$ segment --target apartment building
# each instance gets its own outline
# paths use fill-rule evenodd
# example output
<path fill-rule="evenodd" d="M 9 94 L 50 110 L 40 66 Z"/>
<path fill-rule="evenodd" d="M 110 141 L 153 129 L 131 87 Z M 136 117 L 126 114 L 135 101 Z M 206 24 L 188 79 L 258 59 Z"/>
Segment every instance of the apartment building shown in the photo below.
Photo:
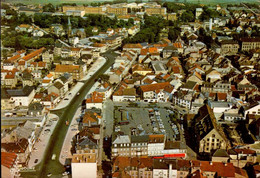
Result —
<path fill-rule="evenodd" d="M 241 39 L 242 45 L 242 46 L 241 50 L 244 51 L 251 51 L 249 50 L 260 48 L 260 38 L 243 38 Z"/>
<path fill-rule="evenodd" d="M 166 8 L 165 7 L 161 8 L 157 7 L 147 7 L 146 9 L 145 7 L 145 12 L 149 15 L 166 15 Z"/>
<path fill-rule="evenodd" d="M 221 53 L 224 55 L 233 55 L 237 54 L 237 53 L 239 49 L 239 45 L 237 41 L 229 40 L 224 40 L 222 41 L 221 42 Z"/>
<path fill-rule="evenodd" d="M 107 13 L 111 13 L 117 15 L 126 15 L 127 13 L 127 8 L 125 7 L 107 7 L 106 11 Z"/>

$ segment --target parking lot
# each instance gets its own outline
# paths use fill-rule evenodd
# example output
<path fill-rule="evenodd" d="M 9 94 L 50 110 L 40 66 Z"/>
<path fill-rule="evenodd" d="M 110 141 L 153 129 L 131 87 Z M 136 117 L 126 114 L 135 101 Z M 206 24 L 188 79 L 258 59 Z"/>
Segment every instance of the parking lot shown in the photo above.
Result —
<path fill-rule="evenodd" d="M 138 134 L 162 134 L 166 135 L 168 141 L 169 140 L 179 140 L 180 138 L 179 125 L 171 121 L 170 120 L 169 114 L 173 112 L 169 109 L 157 108 L 142 108 L 130 107 L 126 107 L 122 106 L 124 107 L 119 107 L 115 113 L 115 118 L 116 124 L 115 128 L 114 128 L 116 132 L 122 132 L 125 134 L 133 134 L 134 132 Z M 122 120 L 122 115 L 126 115 L 125 116 L 124 120 Z"/>

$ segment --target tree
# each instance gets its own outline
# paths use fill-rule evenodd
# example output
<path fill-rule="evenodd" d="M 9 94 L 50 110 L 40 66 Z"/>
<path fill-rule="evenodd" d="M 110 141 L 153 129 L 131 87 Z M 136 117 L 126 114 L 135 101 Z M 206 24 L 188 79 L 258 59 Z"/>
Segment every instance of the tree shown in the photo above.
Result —
<path fill-rule="evenodd" d="M 168 36 L 169 40 L 174 41 L 175 41 L 180 34 L 180 29 L 178 28 L 170 28 L 169 31 Z"/>
<path fill-rule="evenodd" d="M 183 12 L 180 18 L 183 22 L 189 22 L 194 21 L 194 14 L 190 11 L 185 11 L 187 12 Z"/>
<path fill-rule="evenodd" d="M 55 7 L 50 3 L 48 4 L 43 6 L 43 12 L 55 12 Z"/>
<path fill-rule="evenodd" d="M 109 75 L 103 74 L 98 77 L 101 79 L 101 80 L 106 82 L 109 81 L 109 77 L 110 79 Z"/>

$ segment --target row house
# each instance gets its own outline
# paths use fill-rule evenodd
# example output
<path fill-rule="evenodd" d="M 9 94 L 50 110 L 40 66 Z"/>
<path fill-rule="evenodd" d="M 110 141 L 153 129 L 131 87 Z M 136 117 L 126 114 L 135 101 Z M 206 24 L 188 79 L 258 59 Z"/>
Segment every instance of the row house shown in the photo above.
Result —
<path fill-rule="evenodd" d="M 240 168 L 231 163 L 215 162 L 208 161 L 188 160 L 177 160 L 173 159 L 173 160 L 169 159 L 165 160 L 160 158 L 154 159 L 150 157 L 142 158 L 136 158 L 122 157 L 123 156 L 115 158 L 113 161 L 112 174 L 112 178 L 127 177 L 131 177 L 135 178 L 139 177 L 152 178 L 169 178 L 200 177 L 211 177 L 209 178 L 218 177 L 239 177 L 244 178 L 248 177 L 246 170 Z"/>
<path fill-rule="evenodd" d="M 110 36 L 106 38 L 101 42 L 106 43 L 107 46 L 110 47 L 118 45 L 121 45 L 122 41 L 122 39 L 123 39 L 121 35 L 112 35 L 114 36 Z"/>
<path fill-rule="evenodd" d="M 148 74 L 153 72 L 153 70 L 152 69 L 140 64 L 135 64 L 134 66 L 133 64 L 132 70 L 132 74 L 136 74 L 135 73 L 145 76 Z"/>
<path fill-rule="evenodd" d="M 136 157 L 130 158 L 131 157 L 126 157 L 118 156 L 120 157 L 116 157 L 113 161 L 112 172 L 112 177 L 115 178 L 126 177 L 126 176 L 134 178 L 144 177 L 145 178 L 152 178 L 153 176 L 152 167 L 153 163 L 152 158 L 140 158 Z"/>
<path fill-rule="evenodd" d="M 84 128 L 89 127 L 100 125 L 101 121 L 101 116 L 97 113 L 93 111 L 89 111 L 85 112 L 85 113 L 82 119 L 82 125 Z"/>
<path fill-rule="evenodd" d="M 84 65 L 85 66 L 79 65 L 56 65 L 56 67 L 54 71 L 51 71 L 51 74 L 55 77 L 53 78 L 57 78 L 61 75 L 65 73 L 69 73 L 72 77 L 72 78 L 76 80 L 80 80 L 84 75 L 86 71 L 86 66 Z"/>
<path fill-rule="evenodd" d="M 55 93 L 52 93 L 48 94 L 38 94 L 34 96 L 37 98 L 33 98 L 37 100 L 38 99 L 41 104 L 45 106 L 47 110 L 50 110 L 56 107 L 59 102 L 60 98 L 59 100 L 59 95 Z"/>
<path fill-rule="evenodd" d="M 16 85 L 18 81 L 17 75 L 16 74 L 16 70 L 10 70 L 12 71 L 6 70 L 1 70 L 1 85 L 3 85 L 8 88 L 14 88 Z"/>
<path fill-rule="evenodd" d="M 23 57 L 18 61 L 27 61 L 25 62 L 30 63 L 42 56 L 42 55 L 45 50 L 45 48 L 43 47 L 30 53 Z"/>
<path fill-rule="evenodd" d="M 48 94 L 54 93 L 59 95 L 60 97 L 64 97 L 66 93 L 68 90 L 68 85 L 64 85 L 63 83 L 59 81 L 55 81 L 49 88 L 48 86 Z"/>
<path fill-rule="evenodd" d="M 96 91 L 95 91 L 89 95 L 88 96 L 86 100 L 86 109 L 90 109 L 95 108 L 102 109 L 103 104 L 104 96 L 103 94 Z"/>
<path fill-rule="evenodd" d="M 123 156 L 131 157 L 144 156 L 162 156 L 164 152 L 165 142 L 165 136 L 163 135 L 138 135 L 140 136 L 132 135 L 133 136 L 125 135 L 118 135 L 114 140 L 112 143 L 112 157 Z"/>
<path fill-rule="evenodd" d="M 97 87 L 95 91 L 97 91 L 97 92 L 102 94 L 103 95 L 103 99 L 105 100 L 109 98 L 110 98 L 110 95 L 111 97 L 113 91 L 113 87 L 107 82 L 103 82 L 105 83 L 102 83 Z"/>
<path fill-rule="evenodd" d="M 48 66 L 46 62 L 39 61 L 41 62 L 32 62 L 27 65 L 27 69 L 31 71 L 36 70 L 48 69 L 47 68 Z"/>
<path fill-rule="evenodd" d="M 234 55 L 238 53 L 239 47 L 239 43 L 237 41 L 229 40 L 225 40 L 221 41 L 221 54 L 224 55 Z"/>
<path fill-rule="evenodd" d="M 224 112 L 223 117 L 224 121 L 226 122 L 230 122 L 234 123 L 245 120 L 246 119 L 242 113 L 241 112 L 240 114 L 238 109 L 231 109 L 229 110 Z"/>
<path fill-rule="evenodd" d="M 10 101 L 13 101 L 16 107 L 17 106 L 29 106 L 29 105 L 33 99 L 34 95 L 35 95 L 35 91 L 33 87 L 29 86 L 26 86 L 21 89 L 7 89 L 6 91 L 10 97 Z"/>
<path fill-rule="evenodd" d="M 242 41 L 242 45 L 241 50 L 244 51 L 251 51 L 249 50 L 260 48 L 260 38 L 242 38 L 241 41 Z"/>
<path fill-rule="evenodd" d="M 172 94 L 173 90 L 173 88 L 168 81 L 163 83 L 159 83 L 147 85 L 143 85 L 139 87 L 141 96 L 141 99 L 145 101 L 143 102 L 167 102 L 170 98 Z"/>
<path fill-rule="evenodd" d="M 206 82 L 202 85 L 201 90 L 203 92 L 207 92 L 222 93 L 226 93 L 230 92 L 232 87 L 231 83 L 227 82 L 229 83 L 218 81 L 220 82 L 216 82 L 214 85 L 214 83 L 210 83 Z"/>
<path fill-rule="evenodd" d="M 184 107 L 188 109 L 191 109 L 193 97 L 193 92 L 189 91 L 183 91 L 182 90 L 175 92 L 173 95 L 172 102 L 176 105 L 180 105 L 178 106 Z"/>
<path fill-rule="evenodd" d="M 134 88 L 125 88 L 121 87 L 116 91 L 114 92 L 113 97 L 113 101 L 121 102 L 128 101 L 132 101 L 132 102 L 136 101 L 137 94 L 136 93 L 136 89 Z"/>
<path fill-rule="evenodd" d="M 123 51 L 128 51 L 132 50 L 138 52 L 136 53 L 140 54 L 142 48 L 143 48 L 141 44 L 139 43 L 137 44 L 125 44 L 123 47 Z"/>

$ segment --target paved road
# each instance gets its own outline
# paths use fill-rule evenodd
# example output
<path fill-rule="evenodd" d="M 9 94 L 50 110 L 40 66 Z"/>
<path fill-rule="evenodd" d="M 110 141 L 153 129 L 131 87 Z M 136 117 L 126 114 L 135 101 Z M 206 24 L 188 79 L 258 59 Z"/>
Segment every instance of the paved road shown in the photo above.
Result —
<path fill-rule="evenodd" d="M 112 137 L 110 136 L 112 136 L 114 120 L 113 113 L 114 109 L 114 105 L 112 101 L 113 100 L 107 99 L 104 103 L 103 111 L 104 123 L 105 127 L 104 136 Z"/>
<path fill-rule="evenodd" d="M 80 91 L 80 95 L 74 97 L 71 103 L 65 108 L 60 110 L 52 111 L 52 113 L 57 115 L 59 116 L 59 120 L 52 135 L 51 136 L 48 145 L 44 154 L 44 158 L 40 164 L 36 166 L 36 172 L 33 174 L 25 174 L 27 173 L 22 174 L 22 177 L 34 177 L 32 178 L 39 177 L 47 177 L 47 174 L 51 173 L 53 178 L 54 177 L 61 177 L 61 175 L 64 171 L 64 167 L 63 166 L 59 161 L 60 154 L 62 147 L 68 128 L 69 127 L 64 124 L 67 120 L 71 122 L 72 119 L 77 109 L 81 104 L 82 101 L 87 93 L 95 83 L 95 79 L 97 79 L 99 75 L 104 73 L 114 62 L 114 61 L 116 54 L 111 50 L 110 50 L 103 54 L 102 53 L 103 56 L 108 58 L 108 59 L 104 66 L 102 67 L 92 76 L 88 80 L 84 85 Z M 54 154 L 56 155 L 56 159 L 54 160 L 51 159 Z"/>

